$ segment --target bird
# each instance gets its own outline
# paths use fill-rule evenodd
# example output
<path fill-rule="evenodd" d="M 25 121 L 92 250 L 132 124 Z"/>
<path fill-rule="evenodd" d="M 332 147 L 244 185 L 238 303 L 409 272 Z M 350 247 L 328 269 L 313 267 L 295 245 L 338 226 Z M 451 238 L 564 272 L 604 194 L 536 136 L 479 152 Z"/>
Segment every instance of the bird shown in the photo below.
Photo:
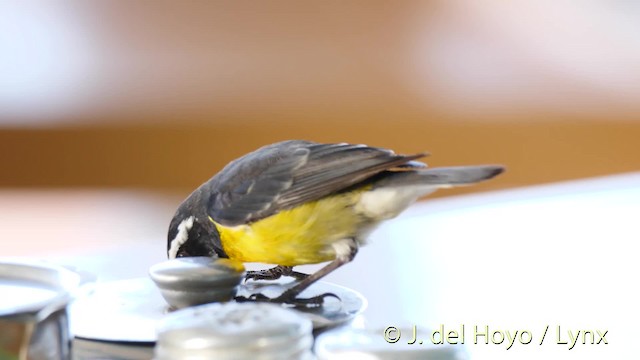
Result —
<path fill-rule="evenodd" d="M 256 262 L 275 266 L 266 270 L 248 271 L 245 280 L 275 280 L 283 276 L 292 276 L 298 281 L 278 296 L 270 297 L 260 294 L 236 298 L 237 301 L 261 301 L 304 306 L 319 306 L 328 296 L 338 297 L 331 292 L 303 300 L 298 295 L 321 278 L 353 260 L 361 247 L 366 245 L 368 236 L 381 222 L 394 218 L 420 198 L 438 189 L 471 184 L 490 179 L 502 173 L 505 168 L 500 165 L 480 165 L 431 168 L 417 160 L 428 155 L 424 152 L 407 155 L 397 154 L 389 149 L 349 143 L 321 143 L 303 140 L 288 140 L 264 146 L 233 161 L 191 193 L 178 207 L 170 223 L 167 238 L 167 254 L 169 259 L 194 256 L 226 258 L 243 263 Z M 294 271 L 295 266 L 328 262 L 325 266 L 310 274 Z"/>

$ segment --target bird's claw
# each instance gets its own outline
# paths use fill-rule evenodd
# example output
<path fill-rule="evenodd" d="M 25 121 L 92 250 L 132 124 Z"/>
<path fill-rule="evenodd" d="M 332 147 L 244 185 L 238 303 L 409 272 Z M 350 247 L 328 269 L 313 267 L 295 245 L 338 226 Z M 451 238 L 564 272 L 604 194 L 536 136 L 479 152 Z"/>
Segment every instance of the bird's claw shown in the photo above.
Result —
<path fill-rule="evenodd" d="M 234 299 L 238 302 L 258 302 L 279 303 L 289 305 L 296 307 L 318 307 L 324 305 L 325 298 L 332 297 L 340 301 L 341 300 L 335 293 L 326 293 L 309 298 L 300 298 L 289 296 L 286 293 L 275 298 L 271 298 L 261 293 L 256 293 L 247 297 L 243 296 L 239 296 Z"/>
<path fill-rule="evenodd" d="M 249 280 L 276 280 L 284 276 L 290 276 L 298 280 L 302 280 L 309 276 L 308 275 L 297 271 L 293 271 L 292 267 L 276 266 L 276 267 L 264 270 L 250 271 L 247 272 L 244 279 L 244 284 Z"/>
<path fill-rule="evenodd" d="M 291 305 L 295 307 L 319 307 L 323 305 L 325 301 L 325 298 L 332 297 L 340 301 L 342 300 L 335 294 L 333 293 L 325 293 L 320 295 L 309 298 L 294 298 L 284 302 L 285 303 Z"/>
<path fill-rule="evenodd" d="M 275 280 L 277 279 L 281 276 L 273 274 L 273 272 L 269 271 L 270 269 L 269 270 L 253 271 L 248 271 L 245 276 L 243 280 L 245 284 L 248 280 Z"/>
<path fill-rule="evenodd" d="M 237 302 L 268 302 L 272 299 L 260 293 L 255 293 L 257 294 L 251 294 L 251 295 L 247 297 L 243 296 L 237 296 L 233 299 Z"/>

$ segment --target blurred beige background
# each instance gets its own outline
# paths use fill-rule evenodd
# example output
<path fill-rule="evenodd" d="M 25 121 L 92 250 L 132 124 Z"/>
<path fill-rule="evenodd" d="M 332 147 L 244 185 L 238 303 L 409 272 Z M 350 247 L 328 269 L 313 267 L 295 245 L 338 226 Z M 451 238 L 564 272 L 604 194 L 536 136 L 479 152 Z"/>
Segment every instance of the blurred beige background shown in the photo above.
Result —
<path fill-rule="evenodd" d="M 126 187 L 185 193 L 209 177 L 231 159 L 264 144 L 288 138 L 354 142 L 391 147 L 402 152 L 431 151 L 430 164 L 504 163 L 510 168 L 507 176 L 472 191 L 556 181 L 637 170 L 640 164 L 640 121 L 640 36 L 640 7 L 630 2 L 588 1 L 524 1 L 512 3 L 460 0 L 420 2 L 246 2 L 224 1 L 150 2 L 2 2 L 1 9 L 0 143 L 2 147 L 0 187 Z"/>
<path fill-rule="evenodd" d="M 165 225 L 179 200 L 234 158 L 267 143 L 294 138 L 322 141 L 346 141 L 393 148 L 400 152 L 430 151 L 433 155 L 426 161 L 432 166 L 489 163 L 505 163 L 509 172 L 494 181 L 473 187 L 437 192 L 436 197 L 636 171 L 640 166 L 640 4 L 621 1 L 437 1 L 332 1 L 312 2 L 280 1 L 255 2 L 233 1 L 42 2 L 34 1 L 3 1 L 0 6 L 0 182 L 5 215 L 4 232 L 20 233 L 39 208 L 56 208 L 60 198 L 75 205 L 72 194 L 95 191 L 124 191 L 167 199 L 166 211 L 159 213 L 153 236 L 164 237 Z"/>

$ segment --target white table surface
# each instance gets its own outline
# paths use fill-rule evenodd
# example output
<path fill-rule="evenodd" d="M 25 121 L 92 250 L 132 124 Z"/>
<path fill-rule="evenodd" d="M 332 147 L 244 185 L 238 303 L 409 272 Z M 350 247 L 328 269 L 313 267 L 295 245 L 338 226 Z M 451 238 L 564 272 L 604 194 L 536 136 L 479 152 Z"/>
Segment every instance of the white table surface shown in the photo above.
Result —
<path fill-rule="evenodd" d="M 421 324 L 434 328 L 444 323 L 446 329 L 456 330 L 464 323 L 467 336 L 467 346 L 474 359 L 526 359 L 555 358 L 568 359 L 635 358 L 637 353 L 640 295 L 638 283 L 640 267 L 637 259 L 640 239 L 640 175 L 636 174 L 443 200 L 439 200 L 418 205 L 374 234 L 372 246 L 362 251 L 360 261 L 330 279 L 361 291 L 370 299 L 370 308 L 367 316 L 371 324 L 386 326 L 398 323 Z M 530 345 L 516 344 L 508 351 L 505 345 L 472 344 L 474 325 L 494 330 L 529 331 L 534 338 Z M 575 333 L 578 329 L 607 332 L 608 345 L 578 345 L 572 350 L 559 342 L 567 341 L 569 329 Z M 538 344 L 548 324 L 549 330 L 542 346 Z M 363 280 L 364 275 L 378 280 L 370 282 Z M 558 342 L 557 327 L 561 329 L 561 337 Z"/>
<path fill-rule="evenodd" d="M 442 323 L 446 330 L 458 330 L 465 324 L 465 346 L 473 359 L 595 359 L 636 358 L 637 352 L 640 296 L 638 282 L 640 267 L 637 260 L 640 237 L 640 177 L 639 173 L 459 197 L 436 199 L 417 204 L 399 217 L 385 224 L 372 234 L 369 245 L 362 248 L 354 261 L 329 276 L 327 280 L 358 290 L 368 298 L 370 304 L 363 318 L 364 327 L 376 327 L 418 325 L 437 329 Z M 114 192 L 74 192 L 62 193 L 2 192 L 0 207 L 0 229 L 7 255 L 36 257 L 71 265 L 97 274 L 100 281 L 145 276 L 149 266 L 164 259 L 166 228 L 178 200 L 157 198 L 150 194 Z M 534 339 L 527 346 L 516 342 L 509 351 L 506 344 L 474 344 L 474 326 L 507 332 L 529 331 Z M 582 344 L 582 340 L 570 351 L 569 345 L 558 344 L 557 326 L 561 329 L 560 341 L 568 341 L 568 330 L 606 331 L 607 344 Z M 35 224 L 28 218 L 36 206 L 43 212 L 51 215 Z M 543 345 L 538 344 L 548 324 L 549 328 Z"/>

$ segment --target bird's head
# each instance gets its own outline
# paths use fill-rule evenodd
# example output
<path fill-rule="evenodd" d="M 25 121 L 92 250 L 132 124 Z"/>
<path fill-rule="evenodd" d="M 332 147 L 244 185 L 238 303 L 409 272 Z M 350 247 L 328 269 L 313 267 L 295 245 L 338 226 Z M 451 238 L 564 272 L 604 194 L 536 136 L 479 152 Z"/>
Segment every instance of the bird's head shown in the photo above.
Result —
<path fill-rule="evenodd" d="M 201 256 L 218 257 L 226 257 L 222 249 L 218 233 L 216 228 L 206 216 L 198 216 L 179 208 L 171 221 L 168 233 L 167 248 L 168 258 L 173 259 L 179 257 Z"/>

